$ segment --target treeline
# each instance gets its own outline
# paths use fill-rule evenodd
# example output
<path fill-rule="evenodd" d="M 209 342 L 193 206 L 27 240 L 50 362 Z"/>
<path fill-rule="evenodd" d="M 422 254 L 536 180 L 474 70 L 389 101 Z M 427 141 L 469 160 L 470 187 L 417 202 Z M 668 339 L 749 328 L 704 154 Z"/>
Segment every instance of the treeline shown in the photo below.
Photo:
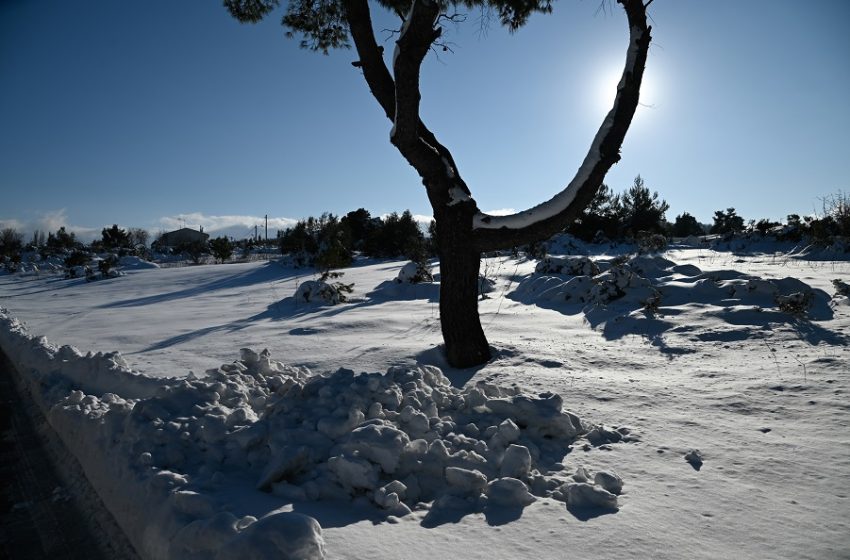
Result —
<path fill-rule="evenodd" d="M 291 256 L 296 264 L 304 266 L 314 266 L 321 269 L 340 268 L 351 264 L 355 251 L 372 258 L 407 258 L 418 262 L 434 253 L 433 236 L 426 238 L 410 211 L 406 210 L 402 214 L 392 213 L 385 217 L 373 217 L 368 210 L 361 208 L 340 217 L 326 212 L 317 218 L 312 216 L 298 222 L 292 227 L 278 233 L 278 241 L 281 252 Z"/>
<path fill-rule="evenodd" d="M 603 185 L 584 212 L 564 231 L 586 241 L 620 241 L 637 239 L 643 236 L 656 234 L 668 237 L 684 237 L 711 234 L 730 235 L 747 232 L 771 235 L 782 241 L 799 241 L 806 238 L 815 243 L 827 243 L 836 237 L 850 237 L 850 195 L 840 193 L 823 198 L 821 215 L 802 216 L 795 214 L 787 215 L 785 224 L 768 219 L 747 219 L 737 214 L 734 207 L 714 211 L 713 224 L 701 224 L 694 216 L 687 212 L 677 215 L 672 222 L 665 219 L 669 204 L 648 188 L 641 177 L 637 175 L 632 186 L 620 194 L 614 193 L 607 185 Z"/>

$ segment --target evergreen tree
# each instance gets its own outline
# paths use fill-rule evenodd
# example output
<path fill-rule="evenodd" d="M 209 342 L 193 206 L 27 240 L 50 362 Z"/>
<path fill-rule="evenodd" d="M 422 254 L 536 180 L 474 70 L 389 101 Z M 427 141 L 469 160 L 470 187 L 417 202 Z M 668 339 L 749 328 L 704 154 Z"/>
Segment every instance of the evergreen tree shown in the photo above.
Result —
<path fill-rule="evenodd" d="M 658 233 L 665 233 L 665 213 L 670 207 L 663 199 L 659 200 L 658 192 L 651 192 L 645 185 L 643 180 L 639 174 L 634 180 L 633 184 L 622 196 L 622 219 L 627 233 L 634 236 L 641 232 Z"/>
<path fill-rule="evenodd" d="M 226 236 L 221 236 L 209 241 L 209 248 L 214 257 L 221 263 L 231 258 L 233 251 L 233 245 Z"/>
<path fill-rule="evenodd" d="M 109 251 L 129 247 L 130 243 L 130 237 L 126 230 L 121 229 L 116 225 L 114 225 L 110 228 L 104 228 L 102 231 L 102 243 L 105 250 Z"/>
<path fill-rule="evenodd" d="M 693 235 L 700 235 L 704 234 L 703 228 L 696 219 L 696 218 L 687 212 L 684 212 L 683 214 L 676 216 L 675 221 L 672 227 L 672 235 L 675 237 L 687 237 Z"/>
<path fill-rule="evenodd" d="M 721 210 L 715 211 L 713 219 L 714 222 L 710 230 L 711 234 L 722 234 L 738 232 L 744 230 L 744 219 L 736 214 L 735 208 L 729 207 L 725 212 Z"/>

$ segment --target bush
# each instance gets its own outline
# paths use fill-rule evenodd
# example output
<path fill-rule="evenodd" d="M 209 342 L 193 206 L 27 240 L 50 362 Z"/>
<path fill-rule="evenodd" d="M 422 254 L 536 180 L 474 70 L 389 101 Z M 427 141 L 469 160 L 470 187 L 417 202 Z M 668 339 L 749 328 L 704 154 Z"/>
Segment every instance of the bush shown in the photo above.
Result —
<path fill-rule="evenodd" d="M 66 268 L 71 269 L 75 267 L 81 266 L 85 266 L 89 262 L 91 258 L 89 254 L 81 251 L 74 251 L 64 259 L 64 264 Z"/>
<path fill-rule="evenodd" d="M 667 238 L 662 234 L 642 232 L 638 235 L 637 242 L 640 253 L 654 253 L 666 251 L 668 244 Z"/>
<path fill-rule="evenodd" d="M 231 258 L 233 251 L 233 245 L 227 237 L 221 236 L 214 239 L 209 242 L 209 248 L 215 258 L 221 263 Z"/>

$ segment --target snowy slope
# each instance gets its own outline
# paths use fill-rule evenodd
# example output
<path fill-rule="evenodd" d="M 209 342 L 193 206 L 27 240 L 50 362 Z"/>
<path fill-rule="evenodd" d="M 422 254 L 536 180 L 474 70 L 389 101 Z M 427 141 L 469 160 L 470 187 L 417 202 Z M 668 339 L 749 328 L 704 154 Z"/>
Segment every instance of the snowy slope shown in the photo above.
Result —
<path fill-rule="evenodd" d="M 294 510 L 318 520 L 327 558 L 533 557 L 544 558 L 841 558 L 849 548 L 850 435 L 847 431 L 850 311 L 847 297 L 836 296 L 831 280 L 850 276 L 849 262 L 789 259 L 774 255 L 734 255 L 702 249 L 683 249 L 629 262 L 627 274 L 606 254 L 591 258 L 600 270 L 534 273 L 538 262 L 503 258 L 488 259 L 484 268 L 496 287 L 481 304 L 482 322 L 497 355 L 491 363 L 470 372 L 448 369 L 441 359 L 436 285 L 401 286 L 392 281 L 404 263 L 365 261 L 346 271 L 343 281 L 356 283 L 351 302 L 330 307 L 299 303 L 291 296 L 312 275 L 274 262 L 129 271 L 125 277 L 91 283 L 47 277 L 0 276 L 0 305 L 7 308 L 2 346 L 31 378 L 48 379 L 57 389 L 43 396 L 54 417 L 70 444 L 86 455 L 92 476 L 101 479 L 149 557 L 190 557 L 173 542 L 192 519 L 214 519 L 227 530 L 205 529 L 187 541 L 200 548 L 244 533 L 269 511 Z M 469 391 L 479 380 L 501 388 L 503 399 L 518 391 L 532 396 L 552 390 L 587 429 L 603 425 L 627 438 L 580 436 L 559 462 L 533 461 L 545 478 L 574 486 L 577 469 L 617 473 L 625 483 L 615 509 L 566 508 L 563 493 L 538 491 L 537 499 L 523 508 L 514 496 L 502 507 L 445 497 L 434 507 L 403 515 L 376 504 L 375 492 L 351 487 L 334 499 L 317 500 L 303 479 L 264 492 L 254 489 L 270 464 L 231 447 L 236 427 L 260 425 L 255 413 L 270 404 L 253 393 L 227 405 L 222 438 L 204 440 L 226 460 L 216 476 L 209 460 L 180 459 L 177 446 L 170 461 L 184 468 L 157 492 L 146 492 L 146 468 L 169 469 L 130 444 L 124 456 L 103 441 L 119 441 L 130 420 L 104 425 L 105 411 L 122 418 L 169 380 L 243 360 L 239 348 L 268 349 L 274 372 L 307 383 L 307 373 L 329 375 L 339 368 L 383 373 L 392 368 L 441 367 L 452 391 Z M 228 365 L 208 379 L 189 378 L 196 388 L 151 417 L 167 421 L 191 416 L 183 407 L 214 407 L 201 397 L 217 376 L 232 375 Z M 262 532 L 301 530 L 309 538 L 311 527 L 276 516 L 240 542 L 263 542 Z M 457 472 L 431 495 L 473 495 L 479 483 Z M 811 290 L 811 306 L 802 317 L 780 311 L 777 297 Z M 29 338 L 44 335 L 51 343 L 120 354 L 88 358 Z M 356 465 L 337 460 L 331 468 L 349 473 L 332 480 L 353 480 Z M 132 516 L 145 499 L 162 510 L 156 515 Z M 683 457 L 697 448 L 704 462 L 698 470 Z M 471 413 L 448 403 L 439 409 L 442 416 Z M 484 473 L 505 457 L 485 455 Z M 412 417 L 395 424 L 413 435 Z M 345 454 L 329 450 L 314 465 Z M 107 459 L 122 479 L 97 464 Z M 448 425 L 436 438 L 450 442 Z M 29 332 L 21 330 L 12 317 L 22 320 Z M 519 443 L 535 443 L 530 432 Z M 391 465 L 377 471 L 383 481 Z M 216 512 L 234 516 L 227 523 Z"/>

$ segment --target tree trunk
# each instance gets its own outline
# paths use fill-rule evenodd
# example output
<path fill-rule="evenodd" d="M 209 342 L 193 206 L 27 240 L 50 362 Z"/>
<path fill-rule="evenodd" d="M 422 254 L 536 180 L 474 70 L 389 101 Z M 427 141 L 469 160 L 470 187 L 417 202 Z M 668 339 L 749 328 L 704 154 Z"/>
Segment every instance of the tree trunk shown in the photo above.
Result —
<path fill-rule="evenodd" d="M 437 221 L 437 234 L 439 238 L 441 283 L 440 290 L 440 318 L 447 360 L 452 367 L 463 368 L 484 364 L 491 358 L 490 349 L 481 325 L 478 310 L 480 252 L 472 246 L 472 226 L 471 213 L 461 205 L 445 207 Z"/>

